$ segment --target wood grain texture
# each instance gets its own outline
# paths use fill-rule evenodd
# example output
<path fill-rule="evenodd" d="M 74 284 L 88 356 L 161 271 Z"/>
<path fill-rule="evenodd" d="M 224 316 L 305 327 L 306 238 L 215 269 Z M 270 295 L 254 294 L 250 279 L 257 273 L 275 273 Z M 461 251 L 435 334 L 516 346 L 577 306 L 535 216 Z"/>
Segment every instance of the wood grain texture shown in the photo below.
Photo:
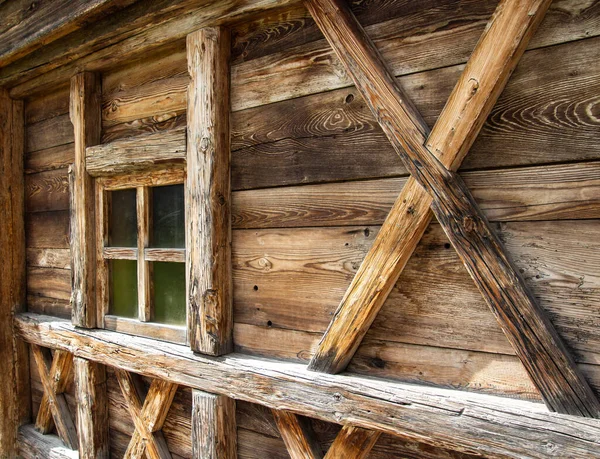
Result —
<path fill-rule="evenodd" d="M 23 103 L 11 100 L 5 90 L 0 90 L 0 177 L 0 218 L 2 222 L 2 229 L 0 233 L 0 255 L 3 261 L 0 270 L 0 346 L 3 356 L 0 360 L 0 372 L 2 376 L 0 384 L 0 456 L 16 456 L 17 428 L 28 421 L 30 414 L 30 400 L 28 379 L 26 375 L 29 371 L 27 355 L 27 350 L 24 344 L 15 340 L 12 325 L 12 318 L 15 313 L 26 310 L 25 298 L 26 294 L 25 240 L 24 219 L 24 186 L 23 167 L 24 145 L 24 126 Z"/>
<path fill-rule="evenodd" d="M 72 260 L 72 294 L 71 298 L 73 323 L 79 326 L 91 328 L 95 327 L 97 315 L 96 309 L 95 286 L 96 253 L 94 247 L 89 242 L 95 240 L 95 201 L 93 180 L 86 171 L 86 148 L 100 142 L 101 125 L 100 127 L 101 114 L 100 110 L 101 86 L 100 76 L 87 71 L 74 76 L 71 81 L 70 117 L 73 125 L 75 142 L 75 160 L 73 168 L 73 187 L 71 192 L 70 241 Z"/>
<path fill-rule="evenodd" d="M 155 342 L 149 339 L 127 336 L 104 330 L 77 329 L 67 321 L 23 313 L 14 321 L 18 335 L 27 341 L 71 351 L 78 356 L 190 387 L 264 405 L 270 408 L 285 409 L 334 423 L 345 423 L 418 440 L 427 443 L 464 452 L 475 451 L 487 455 L 535 457 L 595 456 L 598 450 L 598 420 L 573 417 L 549 412 L 542 404 L 484 395 L 384 381 L 351 375 L 331 375 L 306 371 L 305 365 L 233 354 L 221 359 L 199 356 L 185 346 Z"/>
<path fill-rule="evenodd" d="M 323 453 L 310 424 L 308 420 L 288 411 L 272 409 L 272 412 L 275 422 L 289 454 L 292 459 L 323 459 Z"/>
<path fill-rule="evenodd" d="M 352 457 L 358 459 L 363 459 L 369 456 L 371 450 L 379 438 L 380 434 L 379 432 L 351 426 L 344 426 L 327 452 L 324 459 L 340 459 Z"/>
<path fill-rule="evenodd" d="M 458 175 L 449 171 L 424 145 L 424 139 L 427 135 L 427 126 L 389 73 L 377 49 L 348 9 L 342 4 L 334 0 L 320 3 L 306 2 L 311 13 L 340 58 L 398 154 L 413 177 L 433 199 L 431 208 L 499 322 L 509 340 L 550 408 L 560 412 L 592 417 L 600 417 L 600 403 L 576 365 L 547 316 L 537 303 L 508 258 L 497 236 L 493 233 L 471 194 Z M 336 361 L 335 350 L 323 355 L 319 368 L 327 368 Z M 525 13 L 544 13 L 548 3 L 540 2 L 525 9 Z M 479 88 L 471 85 L 469 92 Z"/>
<path fill-rule="evenodd" d="M 55 394 L 63 394 L 72 378 L 73 358 L 71 354 L 61 351 L 55 351 L 55 352 L 49 372 L 49 376 L 52 384 L 52 392 Z M 40 403 L 36 419 L 35 427 L 41 434 L 50 434 L 55 426 L 52 411 L 50 405 L 52 399 L 44 390 L 44 394 Z"/>
<path fill-rule="evenodd" d="M 187 40 L 188 68 L 191 79 L 188 91 L 187 129 L 188 137 L 186 194 L 186 279 L 188 334 L 191 348 L 196 351 L 214 355 L 226 354 L 232 350 L 232 328 L 233 318 L 231 272 L 231 222 L 230 143 L 229 120 L 230 107 L 229 96 L 229 64 L 230 42 L 229 31 L 221 27 L 202 29 L 189 35 Z"/>
<path fill-rule="evenodd" d="M 137 283 L 138 305 L 138 319 L 143 322 L 148 322 L 152 320 L 152 265 L 142 256 L 137 256 Z M 151 230 L 152 214 L 152 205 L 149 188 L 147 187 L 137 187 L 136 194 L 137 235 L 138 255 L 144 253 L 145 248 L 149 246 Z"/>
<path fill-rule="evenodd" d="M 86 154 L 86 164 L 88 172 L 93 176 L 114 175 L 133 172 L 174 165 L 185 165 L 186 157 L 186 140 L 185 129 L 179 129 L 157 134 L 151 134 L 125 139 L 88 148 Z"/>
<path fill-rule="evenodd" d="M 27 126 L 26 149 L 27 153 L 36 152 L 40 150 L 65 145 L 74 142 L 74 137 L 73 126 L 67 113 L 50 118 L 31 124 Z"/>
<path fill-rule="evenodd" d="M 58 436 L 50 434 L 46 435 L 41 434 L 34 429 L 32 425 L 24 425 L 19 429 L 18 438 L 18 448 L 19 455 L 25 459 L 36 459 L 40 458 L 59 459 L 78 459 L 79 455 L 77 451 L 65 447 L 63 443 Z"/>
<path fill-rule="evenodd" d="M 79 457 L 89 459 L 107 459 L 109 455 L 108 399 L 105 366 L 76 356 L 73 360 L 75 384 L 75 391 L 77 406 L 77 430 L 79 445 Z"/>
<path fill-rule="evenodd" d="M 235 459 L 237 455 L 236 405 L 234 400 L 226 396 L 213 394 L 193 389 L 192 394 L 192 457 L 199 459 Z"/>
<path fill-rule="evenodd" d="M 407 136 L 413 136 L 420 145 L 426 142 L 427 146 L 446 167 L 457 170 L 523 53 L 531 37 L 544 16 L 551 2 L 534 0 L 529 3 L 505 1 L 499 4 L 449 98 L 431 133 L 425 121 L 410 100 L 403 97 L 401 110 L 406 110 L 405 117 L 411 121 L 405 125 Z M 413 176 L 408 179 L 381 228 L 378 235 L 345 294 L 309 365 L 311 370 L 337 373 L 346 368 L 423 235 L 432 217 L 430 209 L 433 200 Z M 376 73 L 383 68 L 383 61 L 377 62 L 377 49 L 371 45 L 373 56 L 368 56 L 369 44 L 362 45 L 362 56 L 345 57 L 351 40 L 358 40 L 359 28 L 346 43 L 339 33 L 349 32 L 333 30 L 329 21 L 336 21 L 333 15 L 327 19 L 320 17 L 341 5 L 308 3 L 308 8 L 338 54 L 343 54 L 342 60 L 357 83 L 357 87 L 362 93 L 369 92 L 368 72 Z M 365 60 L 363 67 L 352 68 L 354 58 Z M 348 16 L 347 25 L 352 21 L 350 14 L 340 10 L 337 16 Z M 383 91 L 379 92 L 375 89 L 376 96 L 386 97 Z M 374 110 L 372 101 L 366 102 Z"/>
<path fill-rule="evenodd" d="M 31 212 L 65 210 L 69 210 L 69 186 L 67 174 L 67 169 L 57 169 L 35 174 L 26 175 L 25 180 L 25 195 L 26 211 Z"/>
<path fill-rule="evenodd" d="M 33 173 L 56 169 L 67 168 L 74 160 L 74 144 L 72 143 L 65 144 L 41 150 L 27 154 L 25 160 L 25 173 Z"/>
<path fill-rule="evenodd" d="M 44 388 L 44 392 L 48 399 L 48 404 L 59 436 L 66 446 L 74 450 L 78 450 L 78 440 L 77 433 L 64 394 L 54 392 L 55 388 L 49 373 L 52 365 L 52 356 L 49 349 L 33 345 L 32 349 L 39 374 Z"/>

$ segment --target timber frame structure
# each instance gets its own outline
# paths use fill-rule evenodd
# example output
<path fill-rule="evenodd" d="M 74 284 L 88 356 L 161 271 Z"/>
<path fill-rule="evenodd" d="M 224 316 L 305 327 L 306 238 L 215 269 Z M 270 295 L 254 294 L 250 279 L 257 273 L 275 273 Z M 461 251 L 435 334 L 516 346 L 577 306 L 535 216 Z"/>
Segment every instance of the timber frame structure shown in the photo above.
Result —
<path fill-rule="evenodd" d="M 600 334 L 598 284 L 600 276 L 596 236 L 600 214 L 600 166 L 597 143 L 600 138 L 600 2 L 535 0 L 432 0 L 421 6 L 404 1 L 296 0 L 155 1 L 150 6 L 135 0 L 53 1 L 26 9 L 12 1 L 0 2 L 0 204 L 2 211 L 0 293 L 0 457 L 107 458 L 111 456 L 163 458 L 289 457 L 315 459 L 382 457 L 600 457 Z M 538 91 L 564 91 L 523 124 L 566 111 L 559 124 L 573 136 L 554 160 L 530 152 L 561 147 L 552 126 L 529 131 L 507 160 L 504 152 L 519 121 L 494 118 L 512 100 L 536 99 Z M 150 186 L 185 185 L 185 249 L 151 247 L 152 208 Z M 185 264 L 185 326 L 158 324 L 153 321 L 153 262 Z M 110 191 L 136 189 L 137 246 L 109 247 Z M 110 315 L 110 260 L 136 261 L 137 320 Z M 438 298 L 410 313 L 411 295 L 397 286 L 418 277 L 419 261 L 435 274 L 412 290 Z M 547 244 L 531 224 L 550 229 L 555 221 L 562 229 L 556 244 Z M 571 232 L 579 261 L 553 254 Z M 325 166 L 319 162 L 342 140 L 348 148 Z M 441 296 L 476 287 L 467 304 Z M 562 271 L 536 262 L 545 256 L 569 266 Z M 535 279 L 557 276 L 537 290 Z M 427 97 L 439 99 L 436 111 L 427 105 Z M 518 254 L 536 266 L 533 275 Z M 461 361 L 458 372 L 447 359 Z M 535 71 L 546 62 L 544 78 Z M 457 278 L 456 291 L 444 294 Z"/>

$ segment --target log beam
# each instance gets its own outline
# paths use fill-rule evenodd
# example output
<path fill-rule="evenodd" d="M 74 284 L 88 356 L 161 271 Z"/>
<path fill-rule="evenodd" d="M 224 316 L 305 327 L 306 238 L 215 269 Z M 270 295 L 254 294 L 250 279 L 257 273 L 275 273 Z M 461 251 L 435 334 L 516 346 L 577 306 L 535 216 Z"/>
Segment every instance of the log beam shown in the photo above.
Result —
<path fill-rule="evenodd" d="M 41 315 L 28 313 L 18 315 L 15 320 L 17 335 L 28 342 L 70 352 L 77 356 L 185 386 L 277 409 L 283 409 L 326 421 L 372 429 L 441 447 L 488 456 L 541 458 L 556 457 L 597 457 L 600 450 L 600 420 L 583 418 L 549 412 L 543 404 L 494 396 L 381 380 L 348 374 L 332 375 L 307 371 L 304 364 L 262 358 L 233 353 L 225 358 L 216 358 L 194 354 L 188 347 L 104 330 L 75 328 L 69 321 Z"/>
<path fill-rule="evenodd" d="M 521 277 L 510 261 L 504 249 L 466 186 L 457 174 L 448 170 L 425 145 L 428 129 L 423 120 L 388 70 L 377 49 L 347 6 L 342 0 L 305 0 L 310 12 L 336 53 L 411 175 L 432 198 L 432 210 L 499 323 L 549 408 L 558 412 L 590 417 L 600 417 L 600 403 L 583 376 L 545 313 L 538 305 Z M 525 9 L 529 15 L 546 9 L 548 0 L 539 0 Z M 477 82 L 470 82 L 471 92 L 478 92 Z M 336 354 L 321 356 L 326 361 L 335 360 Z M 510 2 L 520 6 L 523 2 Z"/>
<path fill-rule="evenodd" d="M 223 395 L 217 395 L 194 389 L 192 393 L 192 457 L 199 459 L 235 459 L 237 455 L 237 442 L 236 409 L 235 401 L 231 398 Z"/>
<path fill-rule="evenodd" d="M 272 413 L 280 433 L 291 459 L 323 459 L 323 453 L 308 418 L 303 418 L 289 411 L 272 409 Z"/>
<path fill-rule="evenodd" d="M 231 353 L 233 321 L 231 258 L 231 226 L 230 139 L 229 118 L 230 114 L 229 87 L 230 74 L 229 65 L 230 42 L 229 31 L 223 27 L 203 28 L 187 36 L 188 69 L 191 79 L 188 89 L 187 128 L 188 134 L 187 151 L 186 222 L 187 233 L 186 242 L 186 279 L 188 318 L 188 334 L 191 347 L 194 351 L 214 355 Z"/>
<path fill-rule="evenodd" d="M 100 143 L 101 129 L 101 80 L 99 75 L 87 72 L 83 72 L 72 77 L 70 93 L 70 117 L 74 128 L 75 150 L 75 159 L 73 169 L 73 187 L 71 191 L 70 226 L 70 234 L 72 281 L 71 303 L 73 324 L 86 328 L 94 328 L 98 322 L 95 297 L 95 282 L 96 254 L 94 244 L 89 243 L 95 240 L 95 203 L 93 178 L 86 171 L 86 148 Z"/>
<path fill-rule="evenodd" d="M 337 436 L 327 453 L 324 459 L 342 459 L 346 458 L 361 459 L 367 458 L 371 450 L 379 438 L 380 432 L 353 426 L 344 426 Z"/>
<path fill-rule="evenodd" d="M 12 323 L 14 313 L 25 311 L 26 299 L 25 283 L 26 279 L 25 268 L 26 261 L 24 219 L 24 182 L 23 169 L 24 147 L 24 115 L 22 102 L 11 100 L 6 91 L 0 89 L 0 217 L 2 227 L 0 234 L 0 346 L 2 353 L 0 363 L 0 457 L 16 457 L 17 428 L 29 420 L 30 410 L 28 351 L 27 346 L 14 338 Z"/>
<path fill-rule="evenodd" d="M 84 459 L 108 459 L 110 451 L 109 436 L 109 413 L 108 408 L 109 404 L 106 380 L 106 370 L 104 365 L 78 357 L 73 358 L 74 368 L 75 392 L 77 407 L 77 429 L 79 448 L 79 458 Z"/>

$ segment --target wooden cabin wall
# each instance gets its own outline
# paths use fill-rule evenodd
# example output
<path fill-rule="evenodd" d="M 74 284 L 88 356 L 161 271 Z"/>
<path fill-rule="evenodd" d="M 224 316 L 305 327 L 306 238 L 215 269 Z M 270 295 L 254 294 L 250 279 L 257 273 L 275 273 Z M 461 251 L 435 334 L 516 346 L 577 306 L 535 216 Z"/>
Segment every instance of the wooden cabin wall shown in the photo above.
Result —
<path fill-rule="evenodd" d="M 307 362 L 406 178 L 404 167 L 306 11 L 300 6 L 268 14 L 232 28 L 232 98 L 233 260 L 236 351 Z M 545 308 L 596 391 L 600 392 L 600 159 L 597 146 L 600 123 L 600 4 L 591 0 L 556 0 L 463 164 L 461 174 L 490 219 L 536 297 Z M 433 222 L 349 367 L 350 372 L 536 400 L 540 397 L 438 224 Z M 429 124 L 434 123 L 498 1 L 492 0 L 373 0 L 353 1 L 353 8 Z M 26 155 L 28 292 L 28 310 L 69 318 L 70 272 L 69 267 L 67 166 L 73 159 L 73 133 L 68 114 L 68 84 L 30 98 L 26 103 L 27 151 Z M 185 125 L 187 73 L 183 40 L 103 72 L 103 142 Z M 240 457 L 288 457 L 269 411 L 254 405 L 238 403 L 238 440 Z M 163 431 L 175 456 L 189 457 L 190 392 L 180 388 Z M 382 436 L 370 457 L 457 457 L 461 455 Z M 110 381 L 112 450 L 123 455 L 132 427 L 115 380 Z M 314 428 L 324 445 L 331 443 L 337 427 L 317 421 Z M 32 364 L 34 403 L 41 398 L 40 384 Z"/>

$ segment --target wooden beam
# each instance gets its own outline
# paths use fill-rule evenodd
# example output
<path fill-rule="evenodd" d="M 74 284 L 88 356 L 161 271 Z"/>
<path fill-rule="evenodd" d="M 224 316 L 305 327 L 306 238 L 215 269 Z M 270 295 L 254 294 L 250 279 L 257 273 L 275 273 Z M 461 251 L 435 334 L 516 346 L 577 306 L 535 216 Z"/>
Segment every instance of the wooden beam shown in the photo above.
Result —
<path fill-rule="evenodd" d="M 26 14 L 24 19 L 12 27 L 0 33 L 0 67 L 4 67 L 8 64 L 51 42 L 72 32 L 87 24 L 91 20 L 112 7 L 113 9 L 126 6 L 137 0 L 58 0 L 56 1 L 30 4 L 30 3 L 23 4 L 23 8 L 34 9 Z"/>
<path fill-rule="evenodd" d="M 550 2 L 543 0 L 529 0 L 522 2 L 503 0 L 490 20 L 487 28 L 473 52 L 431 134 L 426 124 L 411 105 L 412 118 L 417 120 L 420 129 L 419 142 L 427 144 L 445 166 L 457 170 L 518 62 L 537 26 L 541 21 Z M 417 182 L 414 177 L 410 177 L 395 202 L 378 235 L 347 290 L 309 365 L 312 370 L 336 373 L 346 368 L 417 246 L 430 222 L 432 215 L 430 208 L 433 200 Z M 309 9 L 314 12 L 316 7 L 308 3 Z"/>
<path fill-rule="evenodd" d="M 92 330 L 75 328 L 69 321 L 28 313 L 18 315 L 15 320 L 17 335 L 28 342 L 71 352 L 77 356 L 189 387 L 277 409 L 284 409 L 326 421 L 373 429 L 437 446 L 467 452 L 475 450 L 486 456 L 541 458 L 554 457 L 597 457 L 600 450 L 600 421 L 549 412 L 545 406 L 539 403 L 481 394 L 381 380 L 348 374 L 332 375 L 307 371 L 304 364 L 254 357 L 235 353 L 221 359 L 194 354 L 188 347 L 99 329 Z"/>
<path fill-rule="evenodd" d="M 73 366 L 73 358 L 71 354 L 67 352 L 56 350 L 50 370 L 50 376 L 53 393 L 57 394 L 61 394 L 65 392 L 69 383 L 69 379 Z M 38 411 L 36 421 L 35 427 L 40 433 L 45 434 L 51 433 L 54 427 L 53 415 L 51 409 L 49 396 L 44 392 Z"/>
<path fill-rule="evenodd" d="M 348 458 L 359 459 L 363 459 L 367 457 L 380 436 L 380 432 L 375 431 L 352 426 L 344 426 L 337 436 L 327 452 L 325 459 L 343 459 Z"/>
<path fill-rule="evenodd" d="M 108 459 L 110 454 L 109 431 L 109 403 L 107 391 L 106 372 L 104 365 L 78 357 L 74 357 L 74 366 L 75 394 L 77 405 L 77 429 L 79 448 L 79 458 L 84 459 Z"/>
<path fill-rule="evenodd" d="M 194 389 L 192 393 L 192 457 L 199 459 L 235 459 L 237 455 L 236 405 L 233 399 L 223 395 L 217 395 Z"/>
<path fill-rule="evenodd" d="M 58 436 L 50 434 L 46 435 L 40 433 L 35 429 L 33 425 L 28 424 L 19 428 L 18 435 L 18 447 L 19 457 L 26 459 L 37 459 L 41 458 L 62 459 L 79 459 L 79 453 L 64 446 L 64 445 Z"/>
<path fill-rule="evenodd" d="M 145 249 L 149 246 L 151 218 L 151 201 L 149 187 L 138 186 L 136 191 L 137 237 L 138 250 L 137 265 L 137 281 L 138 303 L 138 319 L 143 322 L 148 322 L 152 320 L 152 290 L 151 285 L 152 271 L 151 273 L 152 265 L 143 256 Z"/>
<path fill-rule="evenodd" d="M 230 39 L 228 30 L 222 27 L 202 29 L 189 35 L 187 39 L 188 69 L 191 79 L 188 91 L 187 130 L 188 134 L 186 204 L 186 251 L 188 330 L 191 348 L 195 351 L 213 355 L 222 355 L 232 351 L 233 317 L 231 267 L 231 227 L 230 140 L 229 65 Z"/>
<path fill-rule="evenodd" d="M 538 305 L 521 277 L 509 260 L 501 243 L 493 232 L 470 192 L 457 174 L 450 171 L 424 146 L 428 128 L 387 69 L 377 49 L 346 5 L 339 0 L 306 0 L 308 8 L 350 75 L 396 151 L 413 177 L 433 197 L 432 210 L 491 309 L 536 386 L 540 390 L 545 402 L 552 410 L 589 417 L 600 417 L 600 403 L 576 365 L 544 311 Z M 547 8 L 548 0 L 539 0 L 526 9 L 528 15 Z M 471 81 L 467 87 L 472 93 L 478 91 L 479 82 Z M 333 354 L 324 356 L 325 361 L 336 358 Z"/>
<path fill-rule="evenodd" d="M 135 137 L 120 139 L 113 142 L 86 148 L 86 165 L 88 173 L 94 177 L 115 175 L 119 174 L 150 170 L 158 168 L 162 169 L 166 166 L 184 166 L 186 161 L 186 129 L 175 129 Z"/>
<path fill-rule="evenodd" d="M 86 171 L 86 147 L 100 143 L 101 127 L 101 76 L 87 72 L 75 75 L 71 80 L 70 107 L 70 117 L 74 128 L 75 150 L 75 158 L 73 170 L 74 178 L 71 198 L 70 231 L 72 282 L 71 304 L 72 308 L 72 320 L 75 325 L 92 329 L 97 323 L 97 315 L 95 297 L 95 284 L 96 254 L 94 245 L 89 242 L 95 240 L 95 201 L 93 180 Z"/>
<path fill-rule="evenodd" d="M 0 219 L 2 226 L 0 233 L 0 318 L 0 347 L 2 354 L 0 361 L 0 427 L 0 456 L 12 457 L 16 455 L 17 428 L 30 418 L 30 409 L 28 350 L 25 344 L 14 339 L 12 324 L 13 315 L 26 309 L 25 270 L 24 191 L 23 163 L 24 151 L 24 125 L 23 102 L 11 100 L 5 90 L 0 89 L 0 178 Z"/>
<path fill-rule="evenodd" d="M 323 453 L 308 418 L 303 418 L 289 411 L 273 409 L 272 413 L 280 433 L 291 459 L 323 459 Z"/>
<path fill-rule="evenodd" d="M 49 373 L 52 365 L 52 356 L 49 349 L 34 345 L 32 349 L 35 361 L 45 394 L 48 398 L 50 408 L 58 434 L 65 445 L 74 450 L 78 450 L 78 442 L 77 433 L 64 394 L 55 392 L 53 383 Z"/>

